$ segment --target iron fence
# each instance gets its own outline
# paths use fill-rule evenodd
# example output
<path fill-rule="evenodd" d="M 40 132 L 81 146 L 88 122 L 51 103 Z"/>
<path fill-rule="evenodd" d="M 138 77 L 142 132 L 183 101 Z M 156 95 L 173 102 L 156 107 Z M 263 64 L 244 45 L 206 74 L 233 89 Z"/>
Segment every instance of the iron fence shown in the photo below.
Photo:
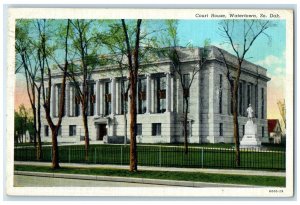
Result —
<path fill-rule="evenodd" d="M 138 165 L 144 166 L 167 167 L 207 168 L 223 168 L 258 169 L 281 170 L 285 170 L 285 162 L 286 155 L 285 151 L 275 151 L 256 149 L 241 149 L 240 154 L 240 165 L 238 168 L 235 163 L 235 148 L 214 148 L 190 147 L 186 155 L 183 147 L 175 146 L 147 146 L 139 145 L 137 148 Z M 91 146 L 89 150 L 88 161 L 85 160 L 85 150 L 83 146 L 59 146 L 59 161 L 65 163 L 83 163 L 104 164 L 125 165 L 129 165 L 129 145 L 102 145 L 100 146 Z M 36 161 L 36 152 L 34 148 L 30 147 L 21 147 L 14 150 L 14 157 L 15 161 Z M 48 147 L 43 147 L 41 161 L 46 162 L 51 162 L 52 156 L 52 150 L 50 146 Z"/>

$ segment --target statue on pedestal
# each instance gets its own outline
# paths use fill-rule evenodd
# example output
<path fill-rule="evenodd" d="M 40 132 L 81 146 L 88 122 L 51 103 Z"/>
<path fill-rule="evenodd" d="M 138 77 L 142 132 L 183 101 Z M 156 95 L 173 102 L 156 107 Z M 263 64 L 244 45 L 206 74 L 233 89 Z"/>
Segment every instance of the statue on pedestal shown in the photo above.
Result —
<path fill-rule="evenodd" d="M 242 149 L 243 148 L 253 148 L 260 147 L 261 145 L 261 140 L 257 135 L 257 125 L 253 122 L 254 112 L 253 107 L 252 109 L 251 104 L 249 104 L 249 106 L 246 111 L 247 111 L 247 115 L 248 119 L 245 125 L 245 128 L 244 135 L 240 143 Z"/>
<path fill-rule="evenodd" d="M 248 120 L 251 120 L 251 122 L 254 115 L 254 111 L 251 106 L 251 104 L 249 104 L 249 106 L 246 111 L 247 111 Z"/>

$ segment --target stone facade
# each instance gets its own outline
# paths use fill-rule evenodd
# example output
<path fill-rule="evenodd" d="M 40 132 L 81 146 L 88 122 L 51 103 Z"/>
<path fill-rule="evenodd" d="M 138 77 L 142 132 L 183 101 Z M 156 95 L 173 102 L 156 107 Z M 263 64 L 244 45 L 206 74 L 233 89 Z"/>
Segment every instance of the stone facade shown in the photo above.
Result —
<path fill-rule="evenodd" d="M 173 71 L 170 61 L 165 58 L 159 58 L 153 63 L 144 65 L 146 73 L 140 73 L 138 86 L 137 123 L 137 143 L 174 143 L 183 142 L 183 128 L 182 124 L 184 103 L 182 87 L 179 76 Z M 226 68 L 218 49 L 212 46 L 208 48 L 208 55 L 204 64 L 194 78 L 189 93 L 189 102 L 188 125 L 190 143 L 233 143 L 233 121 L 231 112 L 230 87 L 226 74 Z M 101 143 L 109 137 L 119 139 L 124 137 L 126 130 L 129 137 L 129 121 L 127 125 L 127 129 L 125 129 L 124 105 L 129 104 L 130 98 L 122 95 L 122 84 L 126 85 L 126 79 L 118 75 L 114 66 L 106 66 L 95 69 L 91 77 L 89 87 L 90 95 L 88 123 L 91 143 Z M 246 61 L 244 61 L 242 68 L 239 91 L 239 125 L 240 135 L 242 139 L 244 126 L 247 120 L 246 109 L 251 102 L 255 115 L 254 120 L 258 128 L 257 133 L 264 143 L 268 141 L 268 126 L 266 117 L 267 109 L 267 83 L 270 79 L 266 75 L 266 69 Z M 80 105 L 76 99 L 76 91 L 72 83 L 68 82 L 66 88 L 66 109 L 58 139 L 59 142 L 79 142 L 83 140 L 84 131 Z M 201 64 L 203 48 L 178 48 L 183 73 L 187 80 L 191 80 L 192 70 Z M 60 90 L 61 76 L 59 72 L 52 80 L 51 114 L 54 118 L 54 123 L 57 119 L 58 97 Z M 44 113 L 42 111 L 43 124 L 42 141 L 51 141 L 51 131 L 47 124 Z M 236 57 L 224 51 L 225 58 L 230 65 L 232 76 L 236 65 Z M 130 118 L 126 109 L 127 118 Z"/>

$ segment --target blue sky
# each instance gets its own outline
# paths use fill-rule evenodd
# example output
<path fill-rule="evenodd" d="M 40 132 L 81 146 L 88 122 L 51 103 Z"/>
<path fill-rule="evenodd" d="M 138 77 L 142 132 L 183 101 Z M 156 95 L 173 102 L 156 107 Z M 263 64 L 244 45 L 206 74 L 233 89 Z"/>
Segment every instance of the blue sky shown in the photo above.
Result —
<path fill-rule="evenodd" d="M 270 27 L 266 32 L 271 38 L 271 42 L 265 35 L 260 35 L 256 40 L 245 57 L 245 59 L 262 66 L 267 69 L 267 76 L 272 79 L 268 82 L 268 87 L 267 114 L 269 119 L 281 119 L 277 105 L 278 100 L 284 99 L 286 91 L 285 89 L 286 59 L 285 55 L 286 47 L 286 24 L 285 20 L 275 20 L 271 23 L 276 23 L 276 27 Z M 195 46 L 202 46 L 205 39 L 211 39 L 211 44 L 216 46 L 221 47 L 230 52 L 232 49 L 230 45 L 224 43 L 224 39 L 220 34 L 218 20 L 180 20 L 178 26 L 178 34 L 180 41 L 180 45 L 185 46 L 190 42 Z"/>
<path fill-rule="evenodd" d="M 219 24 L 218 26 L 219 20 L 179 20 L 178 31 L 181 46 L 183 46 L 190 42 L 195 46 L 203 46 L 204 39 L 210 39 L 212 45 L 219 46 L 224 42 L 224 38 L 220 36 L 220 32 L 218 30 Z M 259 36 L 256 40 L 252 47 L 247 54 L 246 59 L 252 62 L 256 63 L 262 61 L 271 55 L 280 58 L 282 58 L 285 53 L 286 39 L 285 24 L 285 20 L 275 20 L 277 27 L 271 27 L 266 31 L 271 37 L 271 42 L 263 35 Z M 268 69 L 272 73 L 273 75 L 273 69 Z M 281 63 L 281 66 L 284 67 L 285 65 Z M 228 49 L 228 45 L 222 45 L 227 47 Z"/>

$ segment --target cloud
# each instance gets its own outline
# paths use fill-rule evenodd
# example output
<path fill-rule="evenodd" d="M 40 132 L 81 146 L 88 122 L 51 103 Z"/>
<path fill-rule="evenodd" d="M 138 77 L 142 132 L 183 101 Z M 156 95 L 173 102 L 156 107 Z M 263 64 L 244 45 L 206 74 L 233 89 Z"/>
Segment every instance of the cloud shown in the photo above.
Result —
<path fill-rule="evenodd" d="M 269 55 L 264 58 L 266 59 L 261 60 L 256 62 L 256 64 L 260 65 L 264 67 L 272 67 L 282 65 L 286 64 L 285 63 L 285 58 L 284 54 L 282 57 L 283 58 L 279 57 L 273 55 Z"/>

